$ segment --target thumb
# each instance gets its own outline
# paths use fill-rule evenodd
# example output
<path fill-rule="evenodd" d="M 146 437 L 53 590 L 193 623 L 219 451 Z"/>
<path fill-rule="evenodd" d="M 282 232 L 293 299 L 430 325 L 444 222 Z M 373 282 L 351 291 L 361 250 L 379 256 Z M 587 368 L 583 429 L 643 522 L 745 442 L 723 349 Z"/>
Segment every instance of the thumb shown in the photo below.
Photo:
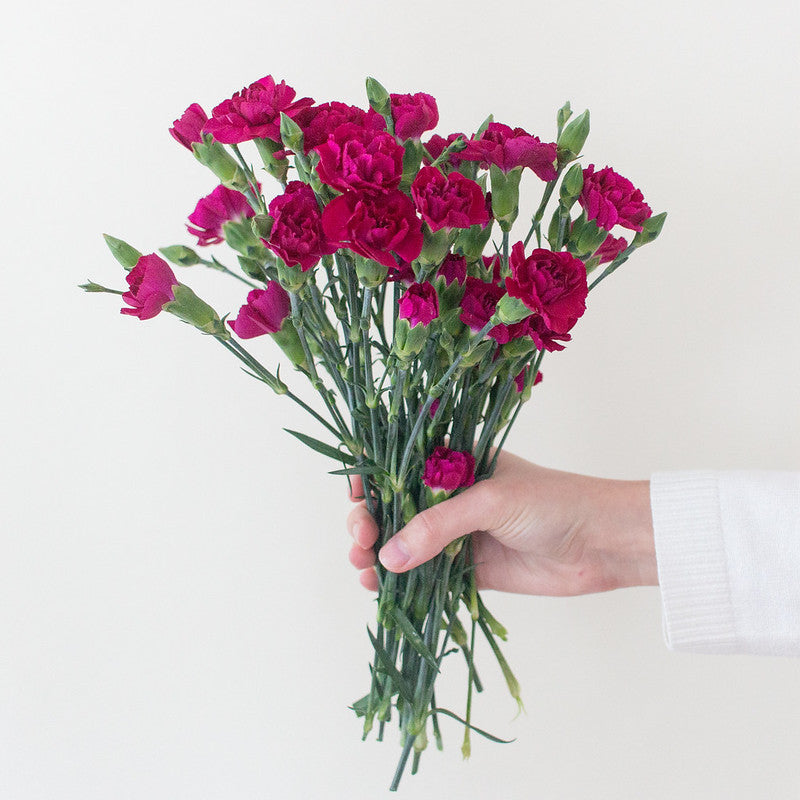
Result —
<path fill-rule="evenodd" d="M 405 572 L 434 557 L 450 542 L 462 536 L 478 530 L 491 529 L 494 525 L 493 504 L 490 500 L 491 481 L 482 481 L 458 495 L 421 512 L 383 546 L 377 556 L 385 568 L 393 572 Z"/>

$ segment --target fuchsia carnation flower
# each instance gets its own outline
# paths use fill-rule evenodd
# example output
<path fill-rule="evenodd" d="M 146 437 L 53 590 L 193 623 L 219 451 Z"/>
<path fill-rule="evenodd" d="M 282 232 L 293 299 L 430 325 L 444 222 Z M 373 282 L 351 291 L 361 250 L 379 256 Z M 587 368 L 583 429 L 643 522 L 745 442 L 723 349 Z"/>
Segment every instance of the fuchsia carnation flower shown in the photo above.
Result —
<path fill-rule="evenodd" d="M 334 101 L 301 109 L 294 117 L 295 122 L 302 128 L 304 139 L 304 150 L 306 154 L 326 142 L 328 138 L 338 127 L 347 123 L 352 123 L 364 128 L 375 131 L 385 131 L 386 123 L 382 116 L 371 110 L 365 111 L 360 108 Z"/>
<path fill-rule="evenodd" d="M 567 252 L 554 252 L 542 249 L 533 249 L 529 256 L 525 255 L 523 242 L 518 242 L 513 246 L 510 258 L 511 276 L 506 279 L 506 289 L 510 296 L 520 298 L 535 313 L 529 322 L 530 334 L 539 347 L 543 346 L 547 349 L 563 349 L 554 342 L 568 333 L 585 311 L 585 303 L 588 292 L 585 264 Z"/>
<path fill-rule="evenodd" d="M 402 177 L 404 148 L 388 132 L 372 130 L 352 123 L 347 123 L 338 127 L 325 142 L 316 148 L 320 158 L 317 170 L 320 180 L 338 191 L 396 189 Z"/>
<path fill-rule="evenodd" d="M 445 176 L 437 167 L 425 166 L 420 169 L 411 186 L 411 193 L 420 214 L 433 232 L 445 228 L 468 228 L 476 224 L 485 225 L 489 220 L 489 215 L 484 194 L 479 185 L 455 171 Z"/>
<path fill-rule="evenodd" d="M 616 224 L 634 231 L 642 232 L 642 223 L 652 215 L 651 209 L 644 201 L 642 193 L 627 179 L 607 166 L 596 173 L 591 163 L 583 172 L 583 187 L 579 200 L 581 206 L 586 210 L 587 218 L 595 221 L 600 228 L 611 230 Z"/>
<path fill-rule="evenodd" d="M 432 135 L 428 142 L 424 144 L 426 153 L 422 158 L 427 165 L 441 156 L 445 149 L 460 137 L 467 141 L 468 137 L 461 133 L 451 133 L 445 138 L 437 134 Z M 451 152 L 446 161 L 456 167 L 464 160 L 458 152 Z"/>
<path fill-rule="evenodd" d="M 479 139 L 472 139 L 467 143 L 467 147 L 459 155 L 461 160 L 480 161 L 483 169 L 493 163 L 505 173 L 517 167 L 528 167 L 540 178 L 545 181 L 555 180 L 557 176 L 555 165 L 557 154 L 557 147 L 555 143 L 543 143 L 535 136 L 529 134 L 522 128 L 512 128 L 501 123 L 491 122 Z"/>
<path fill-rule="evenodd" d="M 412 328 L 420 324 L 426 326 L 439 316 L 439 310 L 438 297 L 435 289 L 430 282 L 412 283 L 407 289 L 399 301 L 399 318 L 406 319 Z"/>
<path fill-rule="evenodd" d="M 192 143 L 197 143 L 202 142 L 202 133 L 203 127 L 208 119 L 207 115 L 199 104 L 193 102 L 184 112 L 181 117 L 173 122 L 173 127 L 169 131 L 173 138 L 189 150 L 192 151 Z"/>
<path fill-rule="evenodd" d="M 594 257 L 599 258 L 598 265 L 611 262 L 621 254 L 627 248 L 628 244 L 627 240 L 623 237 L 614 237 L 610 232 L 601 245 L 594 253 Z"/>
<path fill-rule="evenodd" d="M 280 256 L 288 266 L 300 265 L 303 271 L 310 270 L 324 255 L 334 253 L 337 247 L 326 239 L 322 226 L 322 216 L 313 190 L 306 184 L 300 181 L 292 181 L 287 184 L 285 192 L 271 201 L 268 211 L 274 221 L 269 239 L 263 243 Z"/>
<path fill-rule="evenodd" d="M 396 135 L 400 140 L 411 139 L 419 139 L 423 132 L 433 129 L 438 124 L 439 118 L 437 103 L 431 95 L 423 93 L 413 94 L 390 94 L 391 110 Z"/>
<path fill-rule="evenodd" d="M 475 459 L 470 452 L 452 450 L 446 447 L 441 446 L 435 448 L 430 456 L 426 459 L 422 480 L 424 484 L 434 492 L 442 492 L 450 494 L 461 488 L 467 488 L 475 483 Z"/>
<path fill-rule="evenodd" d="M 398 190 L 389 190 L 381 193 L 364 193 L 348 192 L 333 199 L 325 208 L 322 214 L 322 227 L 329 240 L 337 246 L 342 246 L 391 268 L 398 266 L 392 254 L 396 254 L 403 262 L 411 262 L 419 256 L 423 245 L 422 222 L 416 215 L 414 205 L 408 196 Z"/>
<path fill-rule="evenodd" d="M 229 221 L 237 221 L 254 216 L 254 211 L 243 194 L 219 184 L 209 195 L 199 200 L 194 210 L 188 219 L 192 225 L 187 225 L 188 231 L 198 238 L 198 245 L 205 246 L 220 243 L 224 241 L 222 226 Z"/>
<path fill-rule="evenodd" d="M 296 94 L 295 90 L 282 81 L 277 85 L 272 76 L 268 75 L 236 93 L 229 99 L 225 100 L 213 109 L 212 116 L 205 125 L 204 131 L 211 134 L 217 141 L 226 144 L 240 143 L 257 138 L 267 138 L 280 143 L 280 113 L 282 112 L 293 118 L 299 111 L 312 105 L 314 101 L 310 98 L 294 99 Z"/>
<path fill-rule="evenodd" d="M 465 291 L 460 303 L 461 311 L 459 318 L 474 333 L 480 331 L 489 321 L 495 312 L 498 302 L 506 293 L 504 289 L 496 283 L 486 282 L 468 275 L 465 284 Z M 489 330 L 488 335 L 500 344 L 506 344 L 510 339 L 509 326 L 502 324 L 498 324 Z"/>
<path fill-rule="evenodd" d="M 241 339 L 248 339 L 267 334 L 272 334 L 280 331 L 284 321 L 290 314 L 290 299 L 288 294 L 278 282 L 270 281 L 264 290 L 256 289 L 248 293 L 246 304 L 241 306 L 237 318 L 227 323 Z"/>
<path fill-rule="evenodd" d="M 465 283 L 467 275 L 467 267 L 466 258 L 449 252 L 437 270 L 437 276 L 444 278 L 446 286 L 449 286 L 455 281 L 462 285 Z"/>
<path fill-rule="evenodd" d="M 161 312 L 165 304 L 174 300 L 173 287 L 179 283 L 167 262 L 156 254 L 142 255 L 126 277 L 130 290 L 122 295 L 122 300 L 131 307 L 119 310 L 121 314 L 136 316 L 141 320 L 150 319 Z"/>

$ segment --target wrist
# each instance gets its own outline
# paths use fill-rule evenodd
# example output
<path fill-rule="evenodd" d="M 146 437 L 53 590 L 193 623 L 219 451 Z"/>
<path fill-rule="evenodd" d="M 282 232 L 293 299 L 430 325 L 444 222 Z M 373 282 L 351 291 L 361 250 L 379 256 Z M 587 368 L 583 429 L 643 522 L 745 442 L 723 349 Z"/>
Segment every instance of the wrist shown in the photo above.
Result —
<path fill-rule="evenodd" d="M 658 585 L 658 579 L 650 497 L 649 481 L 616 481 L 602 481 L 590 527 L 589 541 L 601 566 L 604 582 L 611 588 L 653 585 Z"/>

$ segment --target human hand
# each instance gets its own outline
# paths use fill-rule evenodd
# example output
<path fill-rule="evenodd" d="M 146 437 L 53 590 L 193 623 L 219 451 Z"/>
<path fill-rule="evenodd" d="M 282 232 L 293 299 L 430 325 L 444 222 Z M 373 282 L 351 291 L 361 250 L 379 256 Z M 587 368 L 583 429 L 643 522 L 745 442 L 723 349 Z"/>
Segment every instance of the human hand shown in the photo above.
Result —
<path fill-rule="evenodd" d="M 560 596 L 584 594 L 637 585 L 657 585 L 657 577 L 648 481 L 627 481 L 602 479 L 542 468 L 504 451 L 499 457 L 493 477 L 477 483 L 461 493 L 418 514 L 379 551 L 380 562 L 390 571 L 404 572 L 432 558 L 450 542 L 472 532 L 477 588 L 540 595 Z M 366 588 L 377 590 L 374 547 L 379 529 L 362 501 L 350 513 L 347 524 L 354 541 L 350 554 L 351 563 L 361 571 L 360 581 Z M 360 482 L 354 481 L 350 497 L 356 501 L 363 492 Z"/>

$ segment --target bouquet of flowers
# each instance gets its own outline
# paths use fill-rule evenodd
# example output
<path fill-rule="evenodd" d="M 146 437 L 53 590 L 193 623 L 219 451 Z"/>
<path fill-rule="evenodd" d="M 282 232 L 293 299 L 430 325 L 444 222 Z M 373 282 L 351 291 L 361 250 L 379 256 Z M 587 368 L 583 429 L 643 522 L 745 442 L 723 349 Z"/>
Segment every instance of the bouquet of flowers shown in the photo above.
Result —
<path fill-rule="evenodd" d="M 424 135 L 438 124 L 437 102 L 428 94 L 391 94 L 375 80 L 367 79 L 368 110 L 336 102 L 318 104 L 268 75 L 215 106 L 210 117 L 195 102 L 175 121 L 170 134 L 216 176 L 220 184 L 198 202 L 187 227 L 200 251 L 178 244 L 144 255 L 123 240 L 105 236 L 111 251 L 128 273 L 125 293 L 89 281 L 82 289 L 123 295 L 123 313 L 146 321 L 164 310 L 196 328 L 240 359 L 249 375 L 301 406 L 321 429 L 317 434 L 289 431 L 304 444 L 341 465 L 331 474 L 360 477 L 367 506 L 380 528 L 379 548 L 418 512 L 491 475 L 510 428 L 538 381 L 544 353 L 562 350 L 585 307 L 588 293 L 660 232 L 666 214 L 655 215 L 631 182 L 610 168 L 581 167 L 577 160 L 589 133 L 589 111 L 573 117 L 569 102 L 558 111 L 554 142 L 488 118 L 473 134 Z M 365 695 L 352 704 L 366 735 L 376 726 L 379 740 L 390 720 L 398 722 L 402 751 L 391 789 L 396 789 L 410 756 L 415 772 L 430 733 L 441 748 L 440 716 L 452 716 L 464 725 L 463 755 L 469 755 L 471 730 L 498 740 L 472 725 L 472 692 L 483 690 L 473 656 L 478 635 L 485 637 L 519 706 L 520 688 L 498 645 L 507 632 L 488 610 L 476 588 L 470 537 L 463 537 L 431 561 L 401 575 L 377 567 L 379 589 L 376 625 L 368 632 L 374 651 Z M 177 277 L 168 263 L 181 267 L 202 265 L 235 278 L 249 289 L 234 317 L 221 316 Z M 436 705 L 435 683 L 448 655 L 461 653 L 467 664 L 467 698 L 463 717 Z M 296 394 L 278 371 L 263 365 L 275 353 L 257 341 L 258 350 L 241 342 L 271 337 L 295 371 L 308 380 L 320 399 L 315 408 Z M 542 195 L 524 238 L 511 243 L 511 230 L 518 216 L 521 177 L 529 172 Z M 206 249 L 225 242 L 238 262 L 233 269 Z M 260 183 L 265 173 L 275 179 L 276 193 L 269 200 Z M 632 239 L 614 235 L 617 226 L 633 231 Z"/>

